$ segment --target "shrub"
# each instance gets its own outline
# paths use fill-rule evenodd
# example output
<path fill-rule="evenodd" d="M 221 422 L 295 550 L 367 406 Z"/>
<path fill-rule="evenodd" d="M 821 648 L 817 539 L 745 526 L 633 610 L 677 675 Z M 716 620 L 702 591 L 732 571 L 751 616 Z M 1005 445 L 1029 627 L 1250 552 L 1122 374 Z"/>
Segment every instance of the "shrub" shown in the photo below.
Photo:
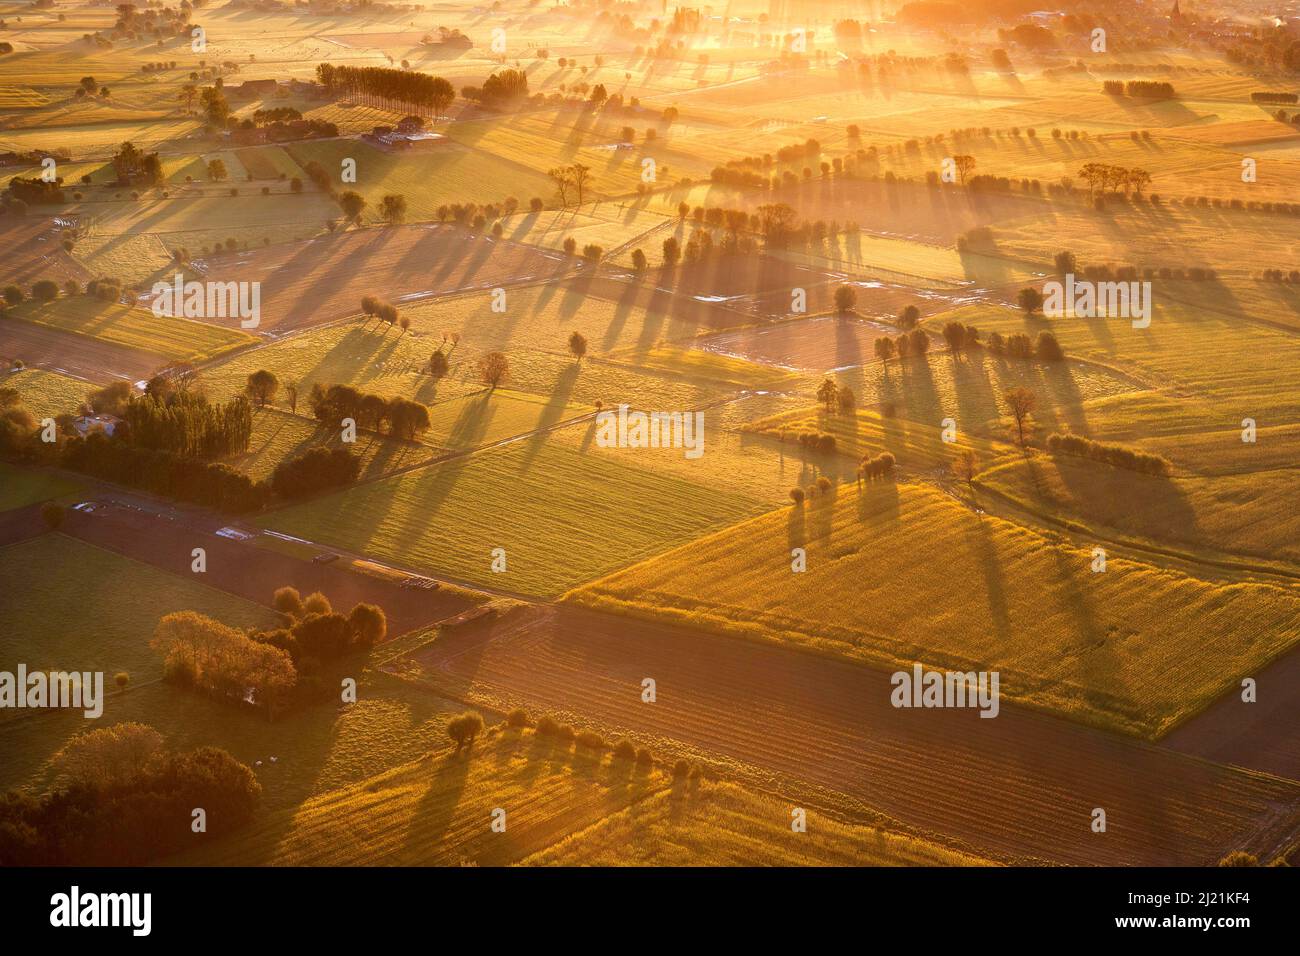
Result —
<path fill-rule="evenodd" d="M 672 774 L 674 778 L 685 778 L 690 771 L 691 767 L 685 759 L 679 759 L 674 764 L 672 770 Z"/>
<path fill-rule="evenodd" d="M 55 301 L 58 297 L 59 291 L 59 287 L 57 283 L 48 279 L 40 280 L 33 284 L 32 289 L 32 297 L 36 302 L 43 303 L 47 303 Z"/>
<path fill-rule="evenodd" d="M 526 728 L 530 726 L 530 721 L 527 712 L 521 708 L 517 708 L 510 711 L 506 719 L 506 723 L 508 727 L 520 729 Z M 540 722 L 539 724 L 539 733 L 540 731 Z"/>
<path fill-rule="evenodd" d="M 482 732 L 484 724 L 482 717 L 478 713 L 471 711 L 467 711 L 449 720 L 447 728 L 448 735 L 455 744 L 457 752 L 466 747 L 471 747 L 478 735 Z"/>

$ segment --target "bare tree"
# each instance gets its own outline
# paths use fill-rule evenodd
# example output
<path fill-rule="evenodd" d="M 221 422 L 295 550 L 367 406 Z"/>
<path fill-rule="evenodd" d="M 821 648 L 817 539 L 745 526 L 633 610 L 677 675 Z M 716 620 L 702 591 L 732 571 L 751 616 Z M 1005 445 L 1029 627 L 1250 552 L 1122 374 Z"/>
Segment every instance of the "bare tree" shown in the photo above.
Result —
<path fill-rule="evenodd" d="M 973 479 L 978 471 L 978 459 L 972 450 L 966 448 L 952 463 L 952 471 L 957 478 L 966 482 L 973 492 Z"/>
<path fill-rule="evenodd" d="M 482 379 L 492 390 L 507 376 L 509 365 L 507 356 L 499 351 L 495 351 L 486 354 L 479 359 L 478 368 Z"/>
<path fill-rule="evenodd" d="M 571 170 L 567 167 L 557 167 L 549 170 L 547 175 L 555 182 L 560 198 L 561 206 L 567 206 L 568 189 L 573 185 L 571 178 Z"/>
<path fill-rule="evenodd" d="M 1006 390 L 1003 397 L 1016 421 L 1019 444 L 1024 448 L 1024 423 L 1036 406 L 1037 398 L 1034 392 L 1022 387 Z"/>

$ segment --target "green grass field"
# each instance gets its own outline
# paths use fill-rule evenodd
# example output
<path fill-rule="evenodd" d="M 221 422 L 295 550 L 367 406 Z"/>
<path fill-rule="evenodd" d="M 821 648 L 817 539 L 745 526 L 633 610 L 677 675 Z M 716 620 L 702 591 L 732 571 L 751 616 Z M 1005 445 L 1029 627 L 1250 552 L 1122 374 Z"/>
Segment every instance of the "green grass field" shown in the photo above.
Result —
<path fill-rule="evenodd" d="M 37 419 L 65 414 L 75 414 L 89 392 L 97 386 L 73 377 L 40 369 L 27 368 L 0 376 L 0 388 L 14 388 L 20 393 L 26 406 Z"/>
<path fill-rule="evenodd" d="M 41 472 L 0 463 L 0 512 L 25 507 L 32 504 L 73 496 L 83 487 L 73 481 Z"/>
<path fill-rule="evenodd" d="M 260 521 L 266 528 L 368 554 L 401 566 L 528 594 L 549 596 L 756 512 L 756 504 L 742 497 L 661 473 L 638 469 L 602 456 L 585 455 L 537 438 L 393 477 L 267 515 Z M 507 573 L 491 572 L 495 548 L 507 550 Z"/>

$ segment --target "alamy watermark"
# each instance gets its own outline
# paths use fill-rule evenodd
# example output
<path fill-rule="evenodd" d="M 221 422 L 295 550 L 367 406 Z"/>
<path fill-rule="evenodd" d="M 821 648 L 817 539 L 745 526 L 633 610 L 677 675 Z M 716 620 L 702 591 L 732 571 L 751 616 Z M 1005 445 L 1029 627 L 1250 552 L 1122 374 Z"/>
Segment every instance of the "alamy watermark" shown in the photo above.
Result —
<path fill-rule="evenodd" d="M 1083 318 L 1101 318 L 1114 317 L 1131 319 L 1133 329 L 1146 329 L 1151 323 L 1151 283 L 1147 281 L 1108 281 L 1076 280 L 1072 273 L 1066 275 L 1064 283 L 1053 279 L 1045 283 L 1043 289 L 1043 314 L 1052 318 L 1076 317 Z"/>
<path fill-rule="evenodd" d="M 896 671 L 891 678 L 892 690 L 891 703 L 896 708 L 980 708 L 980 718 L 993 718 L 998 715 L 1000 706 L 999 671 L 985 672 L 926 671 L 920 664 L 915 664 L 911 671 Z"/>
<path fill-rule="evenodd" d="M 704 452 L 704 413 L 700 411 L 690 412 L 655 412 L 629 411 L 629 405 L 621 404 L 617 411 L 609 410 L 596 413 L 596 442 L 599 447 L 640 448 L 682 448 L 687 459 L 698 459 Z"/>
<path fill-rule="evenodd" d="M 241 329 L 256 328 L 260 323 L 260 282 L 185 281 L 182 274 L 176 272 L 172 283 L 156 282 L 151 291 L 153 296 L 152 311 L 157 316 L 209 319 L 239 317 Z"/>
<path fill-rule="evenodd" d="M 0 708 L 29 709 L 81 709 L 87 719 L 98 719 L 103 713 L 104 672 L 90 672 L 34 671 L 29 673 L 25 664 L 19 664 L 16 672 L 0 671 Z"/>
<path fill-rule="evenodd" d="M 51 898 L 50 926 L 58 928 L 96 927 L 128 927 L 134 936 L 141 937 L 151 935 L 151 892 L 116 893 L 82 893 L 77 885 L 73 885 L 68 893 L 56 893 Z"/>

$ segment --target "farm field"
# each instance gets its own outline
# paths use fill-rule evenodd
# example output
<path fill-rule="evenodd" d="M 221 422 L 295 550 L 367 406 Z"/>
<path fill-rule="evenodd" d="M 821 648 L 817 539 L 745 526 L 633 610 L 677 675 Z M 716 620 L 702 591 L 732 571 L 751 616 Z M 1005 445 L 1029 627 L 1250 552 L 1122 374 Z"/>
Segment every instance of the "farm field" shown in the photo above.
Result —
<path fill-rule="evenodd" d="M 655 751 L 666 737 L 714 761 L 729 780 L 757 779 L 778 792 L 791 792 L 778 781 L 793 780 L 814 806 L 834 806 L 847 813 L 883 815 L 921 833 L 942 833 L 981 848 L 985 858 L 1022 863 L 1104 861 L 1109 865 L 1208 863 L 1216 843 L 1230 833 L 1239 846 L 1267 845 L 1277 834 L 1264 806 L 1294 805 L 1296 784 L 1170 753 L 1140 741 L 1026 711 L 1007 701 L 994 721 L 962 708 L 900 709 L 892 707 L 889 673 L 821 655 L 794 653 L 768 642 L 703 639 L 699 631 L 563 606 L 540 618 L 504 624 L 489 636 L 445 636 L 406 657 L 401 672 L 425 680 L 433 689 L 497 711 L 520 706 L 596 729 L 610 740 L 624 734 Z M 1098 789 L 1109 794 L 1109 816 L 1125 820 L 1101 846 L 1078 821 L 1087 817 Z M 653 707 L 641 701 L 641 680 L 654 673 L 660 692 Z"/>
<path fill-rule="evenodd" d="M 0 512 L 26 507 L 30 505 L 76 494 L 81 488 L 75 482 L 0 464 Z"/>
<path fill-rule="evenodd" d="M 683 479 L 631 467 L 603 457 L 586 456 L 534 436 L 501 448 L 410 472 L 266 515 L 261 521 L 266 528 L 376 556 L 406 567 L 533 595 L 554 596 L 579 583 L 755 512 L 755 503 Z M 505 549 L 507 572 L 492 573 L 494 548 Z"/>
<path fill-rule="evenodd" d="M 0 388 L 13 388 L 18 392 L 27 408 L 38 418 L 55 417 L 65 414 L 75 414 L 94 386 L 89 382 L 66 375 L 34 368 L 24 368 L 0 377 Z"/>
<path fill-rule="evenodd" d="M 1234 677 L 1271 660 L 1299 640 L 1296 593 L 1282 587 L 1249 584 L 1217 585 L 1145 566 L 1111 561 L 1106 573 L 1084 578 L 1073 569 L 1088 566 L 1090 555 L 992 517 L 974 514 L 937 491 L 911 485 L 844 486 L 801 506 L 787 507 L 576 590 L 567 598 L 590 607 L 701 627 L 725 634 L 794 643 L 836 655 L 896 667 L 914 663 L 963 672 L 987 663 L 1002 673 L 1002 696 L 1122 731 L 1157 737 L 1231 687 Z M 880 600 L 858 607 L 845 599 L 860 588 L 864 572 L 880 582 L 906 576 L 908 588 L 881 588 Z M 1192 656 L 1181 638 L 1192 622 L 1219 618 L 1225 623 L 1211 629 Z M 807 575 L 775 573 L 790 566 L 793 547 L 807 550 Z M 957 585 L 963 598 L 947 613 L 935 605 L 936 596 Z M 1033 592 L 1020 592 L 1016 580 L 1037 581 Z M 898 633 L 891 621 L 914 621 L 907 633 Z M 1141 593 L 1162 595 L 1159 600 L 1138 600 Z M 1153 609 L 1141 618 L 1133 616 L 1139 606 Z M 683 562 L 692 568 L 689 578 L 681 576 Z"/>
<path fill-rule="evenodd" d="M 254 337 L 245 333 L 179 317 L 155 316 L 150 310 L 109 303 L 90 296 L 59 299 L 49 304 L 32 303 L 9 312 L 7 318 L 50 327 L 133 349 L 155 353 L 160 357 L 159 365 L 167 361 L 204 361 L 253 343 Z"/>
<path fill-rule="evenodd" d="M 672 792 L 660 792 L 610 816 L 596 824 L 524 859 L 523 864 L 538 866 L 717 866 L 721 865 L 814 866 L 979 866 L 983 861 L 910 837 L 828 819 L 817 820 L 807 834 L 792 833 L 785 818 L 791 809 L 789 803 L 748 791 L 733 783 L 703 783 L 697 792 L 674 799 Z"/>
<path fill-rule="evenodd" d="M 545 916 L 652 913 L 671 935 L 683 908 L 593 869 L 765 866 L 806 897 L 806 868 L 945 867 L 981 873 L 851 877 L 897 920 L 934 921 L 932 878 L 991 924 L 1107 926 L 1123 887 L 1125 915 L 1174 916 L 1124 883 L 1121 867 L 1222 867 L 1213 888 L 1257 893 L 1243 913 L 1262 926 L 1276 870 L 1300 859 L 1300 526 L 1290 505 L 1300 471 L 1300 16 L 1240 0 L 1083 4 L 735 0 L 724 8 L 599 0 L 408 3 L 248 0 L 158 4 L 11 0 L 0 8 L 0 734 L 0 867 L 122 863 L 333 868 L 338 899 L 393 917 L 483 894 L 473 874 L 411 881 L 357 878 L 353 866 L 509 867 L 511 907 L 547 899 L 534 868 L 594 868 Z M 15 666 L 103 671 L 105 718 L 9 709 Z M 303 899 L 252 874 L 240 913 L 221 919 L 195 894 L 202 924 L 279 944 Z M 155 316 L 152 289 L 179 276 L 208 293 L 256 292 L 258 315 Z M 258 648 L 197 624 L 168 673 L 148 642 L 163 614 L 201 610 L 257 639 Z M 1055 284 L 1133 294 L 1122 315 L 1059 307 Z M 1095 889 L 1061 892 L 1059 867 L 1115 868 Z M 109 730 L 83 742 L 92 761 L 55 756 L 77 733 Z M 211 835 L 181 817 L 211 811 Z M 293 922 L 300 943 L 326 924 Z"/>

